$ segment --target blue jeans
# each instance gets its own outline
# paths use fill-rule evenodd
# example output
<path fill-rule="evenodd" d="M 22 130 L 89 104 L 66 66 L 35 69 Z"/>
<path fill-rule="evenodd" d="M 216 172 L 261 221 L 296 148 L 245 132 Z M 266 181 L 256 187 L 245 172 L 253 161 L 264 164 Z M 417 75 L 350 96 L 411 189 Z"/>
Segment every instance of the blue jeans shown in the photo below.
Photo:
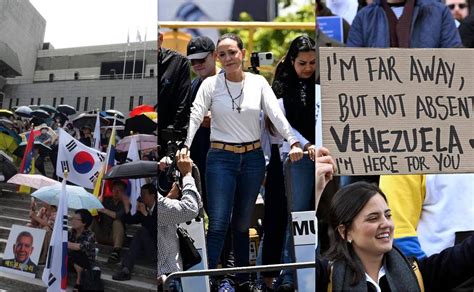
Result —
<path fill-rule="evenodd" d="M 291 207 L 291 212 L 306 211 L 313 210 L 312 199 L 314 196 L 315 174 L 315 162 L 310 159 L 306 154 L 302 159 L 296 162 L 292 162 L 288 165 L 291 183 L 291 195 L 288 199 L 288 203 Z M 288 263 L 295 262 L 293 249 L 294 249 L 293 237 L 291 233 L 291 214 L 289 214 L 289 223 L 287 227 L 286 234 L 285 243 L 282 258 L 282 263 Z M 285 270 L 283 273 L 283 282 L 292 282 L 292 278 L 293 270 Z M 285 170 L 285 176 L 287 173 L 285 168 Z M 284 181 L 288 181 L 287 177 Z"/>
<path fill-rule="evenodd" d="M 233 242 L 235 261 L 235 266 L 249 266 L 249 229 L 256 199 L 261 185 L 263 181 L 265 170 L 265 164 L 263 152 L 261 149 L 251 151 L 246 153 L 240 154 L 218 149 L 210 149 L 207 158 L 207 165 L 206 176 L 207 186 L 209 226 L 207 236 L 207 244 L 209 268 L 213 269 L 217 267 L 218 261 L 223 245 L 226 233 L 231 222 L 232 224 Z"/>

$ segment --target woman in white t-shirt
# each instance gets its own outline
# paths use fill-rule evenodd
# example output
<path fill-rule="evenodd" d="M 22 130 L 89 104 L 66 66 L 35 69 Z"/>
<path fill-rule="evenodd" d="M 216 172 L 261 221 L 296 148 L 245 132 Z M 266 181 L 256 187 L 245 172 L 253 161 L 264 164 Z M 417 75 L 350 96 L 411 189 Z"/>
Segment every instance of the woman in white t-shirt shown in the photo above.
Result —
<path fill-rule="evenodd" d="M 209 228 L 207 236 L 207 246 L 210 269 L 216 268 L 228 227 L 232 222 L 233 244 L 236 266 L 249 266 L 249 241 L 248 230 L 255 203 L 265 172 L 265 162 L 259 139 L 261 134 L 260 115 L 262 110 L 270 119 L 278 131 L 291 144 L 290 157 L 295 162 L 303 157 L 303 151 L 289 124 L 281 110 L 270 86 L 264 77 L 243 71 L 243 61 L 245 54 L 242 41 L 236 34 L 225 34 L 217 41 L 217 55 L 223 69 L 223 73 L 204 79 L 192 107 L 190 122 L 185 145 L 189 147 L 198 128 L 209 109 L 212 115 L 211 126 L 211 148 L 208 153 L 206 175 L 208 202 Z M 248 285 L 248 275 L 237 275 L 237 279 L 241 286 Z"/>

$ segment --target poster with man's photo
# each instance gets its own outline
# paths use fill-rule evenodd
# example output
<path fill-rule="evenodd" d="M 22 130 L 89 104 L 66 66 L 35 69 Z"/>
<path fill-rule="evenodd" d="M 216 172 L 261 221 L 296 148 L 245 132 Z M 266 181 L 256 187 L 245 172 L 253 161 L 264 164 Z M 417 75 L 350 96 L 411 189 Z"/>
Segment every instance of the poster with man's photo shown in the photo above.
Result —
<path fill-rule="evenodd" d="M 12 225 L 5 250 L 3 252 L 4 255 L 2 260 L 0 260 L 0 270 L 6 272 L 13 273 L 27 277 L 34 278 L 38 267 L 38 263 L 45 235 L 45 230 L 32 228 L 18 225 Z"/>

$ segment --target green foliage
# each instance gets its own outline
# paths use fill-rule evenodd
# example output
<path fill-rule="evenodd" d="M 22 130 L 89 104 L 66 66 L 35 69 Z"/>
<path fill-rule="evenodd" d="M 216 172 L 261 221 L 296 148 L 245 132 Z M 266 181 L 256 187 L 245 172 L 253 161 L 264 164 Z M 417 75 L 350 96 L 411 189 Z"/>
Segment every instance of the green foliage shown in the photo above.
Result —
<path fill-rule="evenodd" d="M 315 30 L 295 30 L 293 29 L 289 30 L 269 29 L 264 28 L 260 29 L 257 29 L 254 34 L 254 46 L 253 51 L 257 51 L 262 52 L 269 51 L 273 52 L 275 61 L 274 65 L 276 66 L 277 62 L 282 59 L 287 51 L 292 40 L 304 33 L 308 34 L 314 38 Z M 311 2 L 313 3 L 302 6 L 294 13 L 289 14 L 285 16 L 280 16 L 275 18 L 274 22 L 310 22 L 315 23 L 315 10 L 314 1 Z M 249 40 L 249 31 L 244 29 L 236 29 L 230 28 L 221 30 L 221 34 L 230 32 L 238 34 L 242 38 L 244 45 L 248 46 Z M 254 21 L 248 13 L 244 12 L 240 14 L 240 21 Z M 272 70 L 266 70 L 263 67 L 262 73 L 269 81 L 271 80 Z M 286 5 L 287 2 L 291 4 L 291 0 L 278 0 Z"/>

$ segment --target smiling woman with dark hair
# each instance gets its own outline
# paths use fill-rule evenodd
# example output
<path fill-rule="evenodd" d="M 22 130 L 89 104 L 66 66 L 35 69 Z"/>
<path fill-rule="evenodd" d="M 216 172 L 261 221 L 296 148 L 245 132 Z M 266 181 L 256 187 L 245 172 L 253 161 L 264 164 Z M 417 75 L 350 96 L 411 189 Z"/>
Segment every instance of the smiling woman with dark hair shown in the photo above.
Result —
<path fill-rule="evenodd" d="M 317 273 L 316 279 L 317 291 L 347 291 L 348 289 L 360 291 L 429 291 L 448 291 L 458 286 L 471 277 L 474 270 L 474 236 L 469 237 L 462 243 L 419 261 L 406 258 L 398 248 L 393 245 L 394 224 L 391 218 L 391 211 L 387 204 L 387 200 L 384 194 L 377 186 L 364 182 L 356 182 L 341 189 L 334 195 L 330 209 L 330 224 L 333 231 L 333 244 L 324 259 L 316 259 Z M 317 189 L 316 201 L 320 199 L 321 188 Z"/>

